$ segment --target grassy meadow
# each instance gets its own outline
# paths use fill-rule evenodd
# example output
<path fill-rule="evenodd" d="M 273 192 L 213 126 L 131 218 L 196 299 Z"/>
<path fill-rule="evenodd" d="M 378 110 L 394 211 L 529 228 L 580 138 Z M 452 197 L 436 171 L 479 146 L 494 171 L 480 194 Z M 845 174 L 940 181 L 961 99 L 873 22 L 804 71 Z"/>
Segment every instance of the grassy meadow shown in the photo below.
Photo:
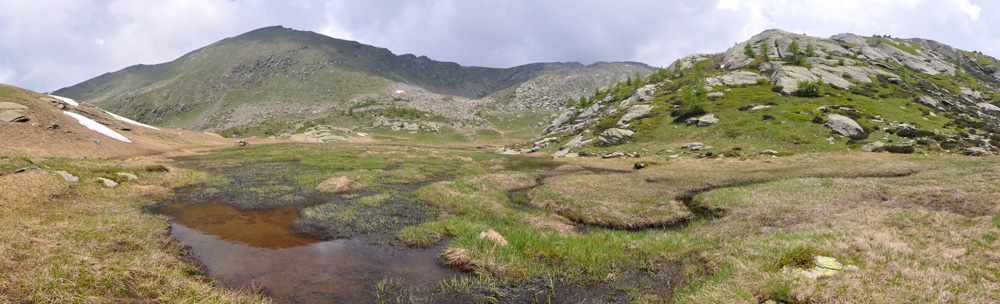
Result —
<path fill-rule="evenodd" d="M 1000 163 L 994 158 L 857 153 L 818 153 L 779 157 L 680 158 L 656 163 L 640 171 L 631 168 L 638 159 L 571 158 L 554 161 L 547 158 L 499 155 L 471 148 L 456 148 L 438 144 L 279 144 L 232 148 L 172 160 L 87 160 L 7 156 L 2 159 L 4 172 L 35 165 L 39 170 L 0 176 L 0 302 L 78 303 L 111 302 L 198 302 L 245 303 L 270 301 L 256 291 L 228 289 L 204 274 L 182 245 L 171 239 L 167 218 L 145 212 L 145 207 L 170 199 L 180 187 L 207 197 L 245 194 L 247 205 L 234 207 L 253 210 L 300 204 L 327 180 L 344 177 L 354 183 L 334 193 L 328 203 L 301 207 L 301 220 L 319 237 L 355 236 L 398 250 L 442 245 L 439 261 L 467 274 L 423 288 L 390 276 L 370 288 L 379 302 L 507 302 L 753 303 L 774 300 L 790 303 L 1000 302 L 998 260 L 1000 221 L 997 210 Z M 805 252 L 831 257 L 859 269 L 813 279 L 779 271 L 790 259 Z M 106 188 L 93 181 L 101 175 L 121 180 L 119 188 Z M 55 172 L 62 169 L 81 178 L 79 183 L 65 183 Z M 117 172 L 135 173 L 139 180 L 122 179 Z"/>

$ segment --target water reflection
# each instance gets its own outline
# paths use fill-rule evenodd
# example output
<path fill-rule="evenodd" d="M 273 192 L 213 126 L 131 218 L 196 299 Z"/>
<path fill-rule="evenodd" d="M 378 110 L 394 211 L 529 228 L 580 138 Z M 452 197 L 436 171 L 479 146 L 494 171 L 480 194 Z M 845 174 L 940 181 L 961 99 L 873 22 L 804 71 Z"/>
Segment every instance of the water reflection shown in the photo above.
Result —
<path fill-rule="evenodd" d="M 264 293 L 280 303 L 355 303 L 372 301 L 372 287 L 384 277 L 391 276 L 410 282 L 430 286 L 457 273 L 440 265 L 436 257 L 441 247 L 418 250 L 395 250 L 368 244 L 362 240 L 346 240 L 320 241 L 295 234 L 289 227 L 299 216 L 294 206 L 268 211 L 239 211 L 218 200 L 200 202 L 179 202 L 157 208 L 155 212 L 172 216 L 174 220 L 171 227 L 174 237 L 190 247 L 211 275 L 233 287 L 263 287 Z"/>

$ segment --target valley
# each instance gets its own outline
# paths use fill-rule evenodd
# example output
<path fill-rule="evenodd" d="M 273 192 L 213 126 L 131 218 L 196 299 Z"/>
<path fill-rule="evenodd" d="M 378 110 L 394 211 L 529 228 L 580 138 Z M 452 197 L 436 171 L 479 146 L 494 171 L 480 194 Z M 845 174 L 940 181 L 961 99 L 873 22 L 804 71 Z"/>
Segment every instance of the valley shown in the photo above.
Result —
<path fill-rule="evenodd" d="M 998 302 L 1000 227 L 1000 144 L 1000 61 L 928 40 L 839 34 L 825 39 L 769 29 L 721 53 L 687 56 L 660 70 L 639 63 L 537 63 L 505 69 L 466 67 L 280 27 L 270 27 L 229 38 L 160 65 L 135 66 L 47 94 L 2 85 L 0 91 L 5 120 L 0 127 L 0 302 L 31 303 L 205 302 L 212 303 L 801 303 Z"/>

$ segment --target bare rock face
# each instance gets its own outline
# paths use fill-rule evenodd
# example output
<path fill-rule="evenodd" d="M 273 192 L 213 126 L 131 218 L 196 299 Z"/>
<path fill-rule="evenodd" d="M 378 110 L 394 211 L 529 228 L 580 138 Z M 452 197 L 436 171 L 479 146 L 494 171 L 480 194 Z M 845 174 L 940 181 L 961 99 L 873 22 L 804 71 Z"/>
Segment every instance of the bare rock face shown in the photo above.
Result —
<path fill-rule="evenodd" d="M 842 135 L 847 136 L 854 136 L 860 134 L 864 132 L 862 127 L 855 121 L 848 117 L 837 114 L 830 114 L 828 122 L 823 125 L 829 128 L 834 131 Z"/>
<path fill-rule="evenodd" d="M 705 79 L 707 85 L 712 86 L 726 86 L 746 84 L 755 84 L 760 79 L 764 79 L 759 74 L 747 71 L 736 71 L 714 77 L 709 77 Z"/>

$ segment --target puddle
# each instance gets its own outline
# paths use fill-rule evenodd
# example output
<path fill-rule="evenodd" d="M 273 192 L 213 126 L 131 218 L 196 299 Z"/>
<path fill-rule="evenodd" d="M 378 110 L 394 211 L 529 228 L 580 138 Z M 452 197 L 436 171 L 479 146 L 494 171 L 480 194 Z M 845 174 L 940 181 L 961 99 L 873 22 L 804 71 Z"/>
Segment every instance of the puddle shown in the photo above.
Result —
<path fill-rule="evenodd" d="M 439 263 L 436 255 L 444 245 L 420 250 L 398 250 L 371 244 L 361 239 L 322 241 L 298 235 L 291 229 L 292 223 L 299 218 L 297 207 L 285 207 L 264 211 L 240 211 L 228 205 L 221 199 L 182 201 L 159 206 L 151 211 L 173 217 L 171 232 L 175 238 L 191 248 L 192 252 L 207 269 L 208 273 L 230 287 L 262 289 L 264 294 L 275 299 L 277 303 L 356 303 L 373 302 L 374 285 L 385 277 L 389 276 L 429 287 L 443 280 L 459 274 Z"/>

